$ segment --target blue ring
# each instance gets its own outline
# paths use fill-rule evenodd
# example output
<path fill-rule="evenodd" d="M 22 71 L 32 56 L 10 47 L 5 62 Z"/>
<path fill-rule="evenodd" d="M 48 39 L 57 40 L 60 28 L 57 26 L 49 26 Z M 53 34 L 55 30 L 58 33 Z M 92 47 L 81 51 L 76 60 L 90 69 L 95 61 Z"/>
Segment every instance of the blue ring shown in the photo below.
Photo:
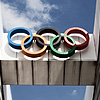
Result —
<path fill-rule="evenodd" d="M 21 49 L 21 44 L 17 44 L 11 41 L 11 38 L 14 34 L 19 33 L 27 33 L 25 34 L 30 35 L 30 39 L 26 42 L 24 44 L 25 48 L 29 48 L 27 47 L 31 46 L 33 38 L 32 32 L 28 29 L 23 27 L 16 27 L 18 28 L 14 28 L 8 32 L 8 37 L 7 35 L 8 39 L 8 42 L 11 47 L 17 49 Z"/>

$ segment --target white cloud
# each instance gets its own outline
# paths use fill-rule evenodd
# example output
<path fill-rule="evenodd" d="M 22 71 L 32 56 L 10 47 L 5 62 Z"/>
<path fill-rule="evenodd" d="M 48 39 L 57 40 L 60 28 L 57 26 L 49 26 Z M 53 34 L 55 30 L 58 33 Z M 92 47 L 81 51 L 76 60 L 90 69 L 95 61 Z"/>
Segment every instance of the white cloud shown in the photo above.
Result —
<path fill-rule="evenodd" d="M 77 90 L 73 90 L 71 94 L 72 95 L 77 95 Z"/>
<path fill-rule="evenodd" d="M 44 3 L 40 0 L 26 0 L 26 7 L 35 11 L 44 12 L 49 12 L 52 8 L 56 8 L 57 10 L 57 6 L 48 4 L 49 3 Z"/>
<path fill-rule="evenodd" d="M 50 16 L 50 11 L 54 9 L 58 9 L 58 7 L 57 6 L 53 4 L 54 5 L 47 4 L 49 3 L 44 3 L 40 0 L 26 0 L 26 5 L 27 13 L 30 18 L 31 15 L 31 18 L 35 19 L 33 18 L 37 18 L 37 20 L 39 20 L 43 22 L 48 23 L 50 21 L 52 21 L 51 14 Z"/>
<path fill-rule="evenodd" d="M 24 8 L 25 6 L 25 11 L 21 11 L 17 8 L 10 5 L 11 4 L 3 3 L 2 1 L 2 12 L 3 22 L 4 28 L 7 32 L 13 28 L 16 27 L 25 27 L 31 29 L 32 32 L 35 32 L 35 28 L 39 27 L 49 22 L 53 21 L 52 16 L 51 18 L 50 11 L 53 9 L 57 9 L 57 6 L 48 4 L 49 3 L 44 3 L 40 0 L 25 0 L 24 5 L 25 3 Z"/>

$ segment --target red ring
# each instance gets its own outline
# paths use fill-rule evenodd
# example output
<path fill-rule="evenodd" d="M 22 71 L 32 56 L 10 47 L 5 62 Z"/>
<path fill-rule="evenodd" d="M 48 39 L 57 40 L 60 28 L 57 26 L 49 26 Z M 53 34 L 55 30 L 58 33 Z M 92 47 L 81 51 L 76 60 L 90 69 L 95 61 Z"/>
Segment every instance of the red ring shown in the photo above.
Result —
<path fill-rule="evenodd" d="M 65 44 L 68 48 L 72 49 L 74 45 L 75 46 L 76 46 L 76 50 L 81 50 L 87 47 L 89 42 L 89 35 L 87 31 L 81 28 L 77 27 L 74 27 L 67 29 L 64 34 L 64 35 L 68 35 L 74 33 L 78 33 L 82 35 L 86 38 L 86 41 L 84 43 L 80 44 L 77 45 L 78 44 L 74 44 L 69 41 L 65 36 L 64 38 Z"/>

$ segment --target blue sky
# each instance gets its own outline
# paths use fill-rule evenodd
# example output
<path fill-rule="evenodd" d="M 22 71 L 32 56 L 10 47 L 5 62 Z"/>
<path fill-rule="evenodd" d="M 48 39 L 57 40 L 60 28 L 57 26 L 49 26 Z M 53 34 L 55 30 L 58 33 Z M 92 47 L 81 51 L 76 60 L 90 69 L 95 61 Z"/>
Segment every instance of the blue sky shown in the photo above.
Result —
<path fill-rule="evenodd" d="M 71 27 L 77 26 L 86 29 L 89 33 L 93 33 L 94 22 L 95 10 L 96 0 L 2 0 L 2 7 L 3 21 L 5 32 L 7 32 L 11 29 L 15 27 L 16 27 L 20 26 L 29 28 L 32 32 L 35 32 L 42 27 L 50 26 L 55 28 L 61 32 L 65 32 L 65 30 Z"/>
<path fill-rule="evenodd" d="M 40 29 L 40 28 L 50 26 L 48 27 L 53 27 L 60 31 L 61 32 L 65 32 L 65 30 L 71 27 L 80 27 L 86 29 L 89 33 L 93 33 L 94 22 L 95 10 L 96 0 L 1 0 L 2 6 L 2 14 L 3 22 L 4 32 L 7 32 L 11 30 L 12 28 L 17 27 L 24 27 L 28 28 L 33 32 L 39 31 L 37 30 Z M 68 87 L 56 86 L 58 87 L 52 86 L 53 87 L 47 86 L 11 86 L 11 88 L 13 95 L 13 100 L 84 100 L 85 86 L 83 87 L 78 87 L 72 86 L 73 87 Z"/>
<path fill-rule="evenodd" d="M 16 86 L 11 86 L 11 88 L 13 100 L 84 100 L 85 91 L 86 87 L 84 86 L 20 86 L 16 85 L 18 86 L 14 85 Z"/>

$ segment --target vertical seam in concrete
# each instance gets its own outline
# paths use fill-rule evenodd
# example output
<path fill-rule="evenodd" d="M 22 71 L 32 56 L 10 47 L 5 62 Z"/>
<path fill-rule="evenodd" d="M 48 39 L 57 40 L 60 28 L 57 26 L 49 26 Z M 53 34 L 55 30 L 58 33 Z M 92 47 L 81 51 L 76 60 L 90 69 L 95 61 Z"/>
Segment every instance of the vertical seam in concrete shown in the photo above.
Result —
<path fill-rule="evenodd" d="M 80 81 L 81 75 L 81 71 L 82 61 L 80 61 L 79 73 L 79 79 L 78 84 L 79 86 L 81 82 Z"/>
<path fill-rule="evenodd" d="M 31 61 L 32 73 L 32 85 L 34 85 L 34 70 L 33 61 Z"/>
<path fill-rule="evenodd" d="M 14 62 L 16 63 L 16 73 L 17 81 L 17 85 L 19 85 L 18 76 L 18 61 Z"/>
<path fill-rule="evenodd" d="M 63 73 L 63 85 L 65 85 L 65 71 L 66 61 L 64 61 Z"/>

